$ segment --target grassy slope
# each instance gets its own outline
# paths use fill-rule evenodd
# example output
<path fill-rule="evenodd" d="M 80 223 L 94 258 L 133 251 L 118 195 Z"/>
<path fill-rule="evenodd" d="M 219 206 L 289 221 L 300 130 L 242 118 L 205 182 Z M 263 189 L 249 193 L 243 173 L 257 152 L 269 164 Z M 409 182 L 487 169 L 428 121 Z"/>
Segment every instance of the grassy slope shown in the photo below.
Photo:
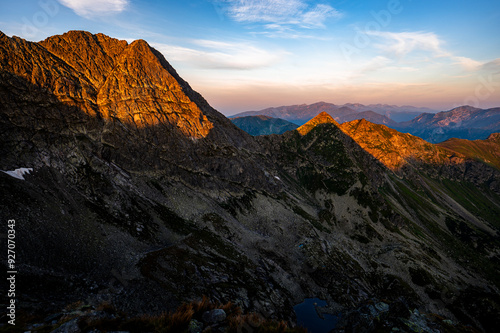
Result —
<path fill-rule="evenodd" d="M 458 139 L 454 138 L 438 144 L 436 145 L 447 149 L 464 155 L 469 158 L 483 161 L 499 169 L 500 169 L 500 147 L 499 140 L 488 139 L 486 140 L 472 140 Z"/>

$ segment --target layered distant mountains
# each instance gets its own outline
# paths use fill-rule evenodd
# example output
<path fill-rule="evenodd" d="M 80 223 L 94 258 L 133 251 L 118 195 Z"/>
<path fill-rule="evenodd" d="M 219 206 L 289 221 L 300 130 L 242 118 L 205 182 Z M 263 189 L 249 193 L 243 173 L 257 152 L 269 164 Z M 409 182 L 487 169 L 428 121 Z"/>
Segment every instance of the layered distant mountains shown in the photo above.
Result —
<path fill-rule="evenodd" d="M 269 116 L 232 119 L 257 136 L 246 133 L 213 108 L 181 78 L 163 56 L 143 40 L 128 42 L 97 34 L 75 30 L 37 43 L 0 34 L 0 171 L 0 221 L 15 220 L 16 249 L 18 331 L 77 332 L 175 332 L 198 331 L 292 331 L 297 317 L 293 307 L 312 297 L 326 301 L 329 306 L 312 308 L 312 313 L 337 315 L 338 322 L 327 329 L 336 332 L 497 332 L 500 322 L 500 146 L 499 133 L 477 141 L 453 139 L 437 144 L 394 129 L 394 113 L 426 112 L 409 107 L 368 106 L 352 104 L 338 107 L 324 103 L 275 109 Z M 445 138 L 449 129 L 495 130 L 498 109 L 482 110 L 464 107 L 441 113 L 425 113 L 401 125 Z M 286 122 L 269 118 L 277 116 L 303 123 L 296 130 Z M 9 304 L 4 292 L 0 304 Z M 6 222 L 1 233 L 8 234 Z M 384 124 L 367 121 L 371 117 Z M 278 135 L 259 135 L 284 131 Z"/>
<path fill-rule="evenodd" d="M 441 142 L 453 138 L 467 139 L 471 140 L 480 139 L 485 139 L 491 134 L 500 131 L 500 108 L 480 109 L 469 106 L 461 106 L 449 111 L 445 111 L 434 114 L 425 113 L 418 116 L 410 121 L 397 124 L 394 128 L 408 132 L 418 136 L 430 142 Z"/>
<path fill-rule="evenodd" d="M 353 114 L 369 111 L 375 112 L 378 116 L 382 115 L 396 122 L 407 121 L 423 113 L 430 113 L 436 111 L 428 108 L 421 108 L 410 106 L 400 106 L 380 104 L 374 104 L 368 105 L 348 103 L 349 104 L 339 105 L 323 102 L 320 102 L 308 105 L 306 104 L 287 106 L 273 107 L 257 111 L 249 111 L 236 114 L 229 118 L 238 117 L 262 115 L 283 119 L 301 125 L 323 112 L 327 113 L 337 120 L 341 117 L 349 116 Z"/>
<path fill-rule="evenodd" d="M 406 106 L 400 107 L 388 105 L 375 105 L 347 104 L 340 106 L 328 103 L 321 102 L 309 105 L 299 105 L 270 108 L 259 111 L 252 111 L 241 113 L 232 117 L 237 117 L 257 115 L 264 115 L 283 119 L 300 125 L 311 119 L 321 112 L 326 112 L 340 123 L 348 122 L 353 120 L 364 119 L 376 124 L 383 124 L 398 131 L 407 132 L 420 137 L 427 141 L 435 143 L 444 141 L 453 138 L 457 138 L 473 140 L 478 139 L 486 139 L 490 134 L 500 131 L 500 108 L 480 109 L 469 106 L 462 106 L 451 110 L 436 113 L 429 109 Z M 263 123 L 264 132 L 268 134 L 275 133 Z M 255 123 L 253 127 L 253 133 L 257 133 L 259 124 Z M 250 123 L 251 119 L 247 117 L 246 122 Z"/>

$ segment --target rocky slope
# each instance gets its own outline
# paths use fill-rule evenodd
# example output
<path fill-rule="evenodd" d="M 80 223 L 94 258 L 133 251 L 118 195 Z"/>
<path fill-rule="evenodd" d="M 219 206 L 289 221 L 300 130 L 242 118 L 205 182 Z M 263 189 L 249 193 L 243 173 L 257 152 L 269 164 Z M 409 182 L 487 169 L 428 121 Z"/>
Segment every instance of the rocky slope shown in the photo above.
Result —
<path fill-rule="evenodd" d="M 282 119 L 265 116 L 259 115 L 261 116 L 251 116 L 232 118 L 231 119 L 232 122 L 241 129 L 253 136 L 275 134 L 282 134 L 287 131 L 294 130 L 299 126 Z"/>
<path fill-rule="evenodd" d="M 301 128 L 278 135 L 251 137 L 213 109 L 179 77 L 163 57 L 143 41 L 130 43 L 83 32 L 70 32 L 36 44 L 0 34 L 0 170 L 33 169 L 23 180 L 0 171 L 0 220 L 16 219 L 16 240 L 19 292 L 19 319 L 56 318 L 53 325 L 66 325 L 60 311 L 72 302 L 84 302 L 87 309 L 109 302 L 128 318 L 172 310 L 185 301 L 200 300 L 204 294 L 216 303 L 236 302 L 244 311 L 257 312 L 264 318 L 295 322 L 294 306 L 311 297 L 325 299 L 329 305 L 318 312 L 339 314 L 342 320 L 337 329 L 357 330 L 426 329 L 466 331 L 472 329 L 495 332 L 500 316 L 500 246 L 498 237 L 500 208 L 497 167 L 466 157 L 456 163 L 403 158 L 409 172 L 393 172 L 358 143 L 355 128 L 377 131 L 373 124 L 354 126 L 351 138 L 331 116 L 323 113 Z M 410 152 L 415 142 L 410 136 L 387 145 L 396 151 L 400 145 Z M 384 145 L 383 134 L 371 133 L 372 139 Z"/>

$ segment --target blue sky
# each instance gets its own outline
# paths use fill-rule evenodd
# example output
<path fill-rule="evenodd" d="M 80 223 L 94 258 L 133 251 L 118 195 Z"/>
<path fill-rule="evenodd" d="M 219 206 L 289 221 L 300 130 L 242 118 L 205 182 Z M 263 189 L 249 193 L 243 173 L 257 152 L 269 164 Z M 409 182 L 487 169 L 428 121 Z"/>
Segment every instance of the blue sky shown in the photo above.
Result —
<path fill-rule="evenodd" d="M 130 41 L 141 38 L 160 51 L 182 76 L 216 108 L 227 115 L 272 106 L 308 103 L 323 101 L 339 104 L 351 102 L 368 104 L 377 103 L 424 106 L 442 110 L 465 104 L 486 108 L 500 105 L 500 1 L 482 0 L 476 1 L 454 0 L 431 1 L 423 0 L 352 1 L 262 0 L 195 0 L 173 1 L 147 0 L 29 0 L 12 2 L 0 0 L 0 29 L 9 36 L 16 35 L 34 42 L 70 30 L 85 30 L 95 33 L 101 32 L 113 37 Z"/>

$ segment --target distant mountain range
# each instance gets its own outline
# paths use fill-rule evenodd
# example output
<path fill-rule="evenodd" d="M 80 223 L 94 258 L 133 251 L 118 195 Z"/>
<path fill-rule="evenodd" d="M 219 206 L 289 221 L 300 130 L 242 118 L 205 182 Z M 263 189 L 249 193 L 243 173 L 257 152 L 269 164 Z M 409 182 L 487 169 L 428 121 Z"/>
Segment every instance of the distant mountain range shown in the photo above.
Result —
<path fill-rule="evenodd" d="M 434 114 L 425 113 L 418 116 L 410 121 L 397 124 L 393 128 L 411 133 L 424 139 L 430 142 L 441 142 L 453 138 L 467 139 L 472 140 L 481 139 L 485 139 L 491 134 L 500 131 L 500 108 L 480 109 L 469 106 L 461 106 L 448 111 L 445 111 Z"/>
<path fill-rule="evenodd" d="M 231 116 L 230 118 L 249 116 L 263 115 L 283 119 L 301 125 L 313 118 L 322 112 L 326 112 L 335 119 L 338 120 L 342 117 L 348 116 L 357 113 L 361 113 L 367 111 L 372 111 L 391 119 L 396 122 L 407 121 L 423 113 L 431 113 L 437 111 L 427 108 L 423 108 L 411 106 L 400 106 L 380 104 L 375 104 L 365 105 L 357 103 L 350 103 L 342 105 L 338 105 L 324 102 L 319 102 L 309 105 L 305 104 L 288 106 L 273 107 L 257 111 L 247 111 Z"/>
<path fill-rule="evenodd" d="M 232 118 L 245 115 L 250 116 L 258 114 L 283 119 L 301 125 L 321 112 L 325 112 L 338 122 L 342 123 L 360 119 L 364 119 L 376 124 L 382 124 L 399 131 L 410 133 L 432 143 L 442 142 L 451 138 L 458 138 L 471 140 L 486 139 L 490 134 L 500 131 L 500 108 L 482 109 L 466 106 L 457 107 L 451 110 L 436 113 L 422 112 L 430 109 L 407 106 L 376 105 L 348 104 L 340 106 L 328 103 L 321 102 L 309 105 L 299 105 L 270 108 L 259 111 L 251 111 L 232 116 Z M 261 125 L 267 129 L 262 131 L 268 134 L 277 133 L 265 124 Z M 255 122 L 253 132 L 258 132 L 259 123 Z M 247 117 L 246 122 L 250 123 L 251 119 Z"/>

